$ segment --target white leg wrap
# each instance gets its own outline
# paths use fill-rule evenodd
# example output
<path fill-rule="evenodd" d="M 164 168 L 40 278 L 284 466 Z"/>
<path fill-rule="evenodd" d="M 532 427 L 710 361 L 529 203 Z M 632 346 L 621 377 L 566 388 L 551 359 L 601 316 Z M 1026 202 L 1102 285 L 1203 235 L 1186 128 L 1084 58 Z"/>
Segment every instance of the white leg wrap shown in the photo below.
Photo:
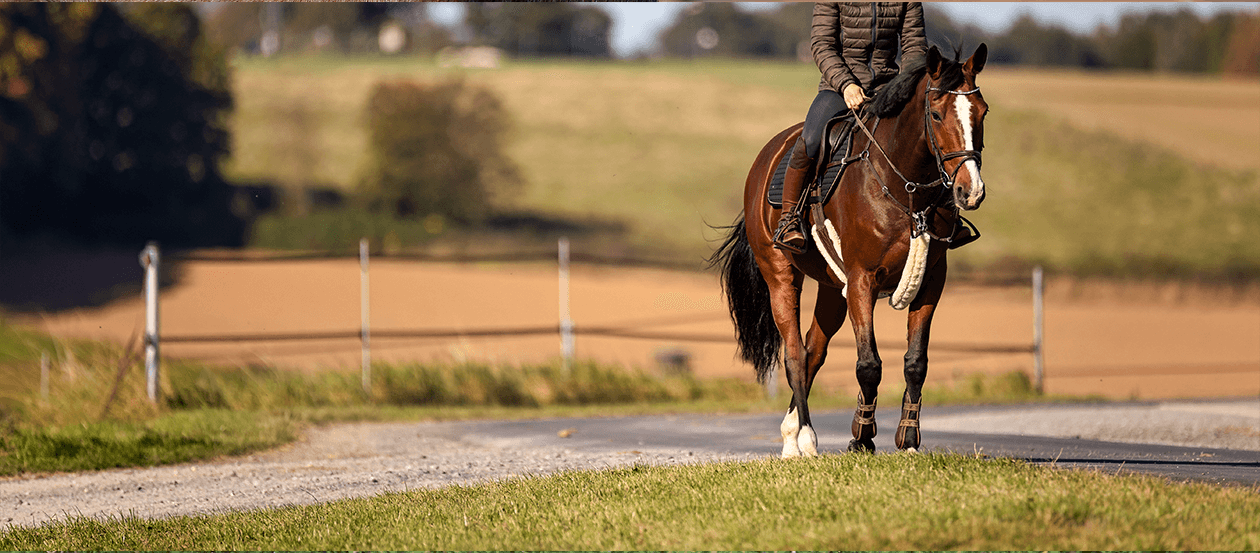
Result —
<path fill-rule="evenodd" d="M 799 419 L 793 407 L 788 412 L 780 426 L 783 445 L 782 458 L 788 458 L 801 456 L 801 452 L 798 446 L 798 435 L 801 429 L 799 423 Z"/>
<path fill-rule="evenodd" d="M 811 426 L 804 426 L 800 431 L 797 438 L 797 446 L 801 456 L 817 456 L 817 438 L 815 433 Z"/>

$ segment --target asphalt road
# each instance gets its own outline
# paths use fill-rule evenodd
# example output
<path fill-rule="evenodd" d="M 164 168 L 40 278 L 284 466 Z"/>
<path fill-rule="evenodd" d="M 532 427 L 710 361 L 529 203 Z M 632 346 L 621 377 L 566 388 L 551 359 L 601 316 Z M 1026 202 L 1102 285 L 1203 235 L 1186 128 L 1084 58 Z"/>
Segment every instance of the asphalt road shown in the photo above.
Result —
<path fill-rule="evenodd" d="M 1157 474 L 1174 479 L 1260 486 L 1260 397 L 1239 400 L 1190 402 L 924 408 L 922 451 L 944 451 L 1010 457 L 1066 468 Z M 635 417 L 448 423 L 447 431 L 490 447 L 557 447 L 589 453 L 615 453 L 636 452 L 682 456 L 708 454 L 771 456 L 780 453 L 779 426 L 782 415 L 673 415 Z M 812 417 L 821 453 L 839 453 L 847 449 L 852 411 L 815 412 Z M 895 452 L 892 438 L 900 413 L 896 408 L 882 407 L 876 415 L 880 433 L 875 440 L 877 452 Z"/>

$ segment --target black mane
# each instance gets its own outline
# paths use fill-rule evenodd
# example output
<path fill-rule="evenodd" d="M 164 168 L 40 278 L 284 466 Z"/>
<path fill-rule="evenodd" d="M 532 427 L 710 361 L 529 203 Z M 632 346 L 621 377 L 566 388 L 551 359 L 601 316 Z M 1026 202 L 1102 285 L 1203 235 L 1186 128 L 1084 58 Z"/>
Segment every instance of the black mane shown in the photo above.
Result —
<path fill-rule="evenodd" d="M 926 73 L 926 56 L 913 58 L 892 81 L 877 91 L 871 105 L 873 111 L 878 117 L 885 118 L 896 116 L 915 94 L 919 82 Z M 951 60 L 941 57 L 941 79 L 937 86 L 947 90 L 952 90 L 963 84 L 962 63 L 956 59 Z M 957 52 L 955 58 L 959 57 Z"/>

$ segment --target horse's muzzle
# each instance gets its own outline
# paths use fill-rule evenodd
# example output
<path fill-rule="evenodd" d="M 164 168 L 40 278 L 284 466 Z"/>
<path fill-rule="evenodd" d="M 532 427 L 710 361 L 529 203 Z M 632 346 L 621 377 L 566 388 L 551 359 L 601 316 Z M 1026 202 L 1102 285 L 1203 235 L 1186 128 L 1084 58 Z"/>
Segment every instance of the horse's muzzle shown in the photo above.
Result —
<path fill-rule="evenodd" d="M 961 185 L 954 185 L 953 192 L 955 205 L 961 210 L 970 211 L 978 209 L 985 197 L 985 191 L 980 189 L 979 194 L 974 194 Z"/>

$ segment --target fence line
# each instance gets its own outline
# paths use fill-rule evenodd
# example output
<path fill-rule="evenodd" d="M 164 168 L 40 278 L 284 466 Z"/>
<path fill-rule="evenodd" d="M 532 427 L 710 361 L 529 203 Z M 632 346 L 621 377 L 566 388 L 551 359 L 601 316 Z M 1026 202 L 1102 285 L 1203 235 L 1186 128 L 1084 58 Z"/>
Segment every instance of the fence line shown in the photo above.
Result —
<path fill-rule="evenodd" d="M 371 329 L 369 318 L 368 241 L 364 238 L 359 247 L 361 322 L 359 330 L 297 332 L 184 335 L 161 335 L 158 325 L 158 246 L 152 241 L 141 254 L 141 263 L 146 269 L 145 289 L 146 309 L 146 367 L 150 399 L 156 401 L 160 343 L 217 343 L 268 342 L 360 339 L 364 392 L 370 391 L 370 337 L 381 340 L 559 335 L 561 339 L 561 355 L 568 363 L 573 352 L 573 336 L 594 336 L 611 338 L 704 343 L 735 343 L 734 334 L 719 334 L 655 331 L 623 326 L 577 326 L 570 318 L 568 308 L 568 266 L 571 261 L 598 264 L 634 265 L 639 264 L 659 267 L 672 263 L 620 257 L 574 254 L 569 251 L 567 239 L 560 239 L 557 258 L 560 266 L 560 322 L 555 325 L 460 329 Z M 1042 284 L 1040 266 L 1033 273 L 1034 309 L 1034 342 L 1028 345 L 964 343 L 933 343 L 932 348 L 938 351 L 985 354 L 1034 354 L 1035 384 L 1041 390 L 1043 378 L 1041 363 L 1044 344 L 1042 333 Z M 391 258 L 446 262 L 499 260 L 504 261 L 538 261 L 544 259 L 537 253 L 517 253 L 498 256 L 435 256 L 423 254 L 403 254 Z M 178 260 L 229 261 L 241 262 L 334 259 L 346 257 L 326 254 L 296 254 L 263 258 L 248 256 L 178 255 Z M 665 327 L 678 321 L 650 321 Z"/>

